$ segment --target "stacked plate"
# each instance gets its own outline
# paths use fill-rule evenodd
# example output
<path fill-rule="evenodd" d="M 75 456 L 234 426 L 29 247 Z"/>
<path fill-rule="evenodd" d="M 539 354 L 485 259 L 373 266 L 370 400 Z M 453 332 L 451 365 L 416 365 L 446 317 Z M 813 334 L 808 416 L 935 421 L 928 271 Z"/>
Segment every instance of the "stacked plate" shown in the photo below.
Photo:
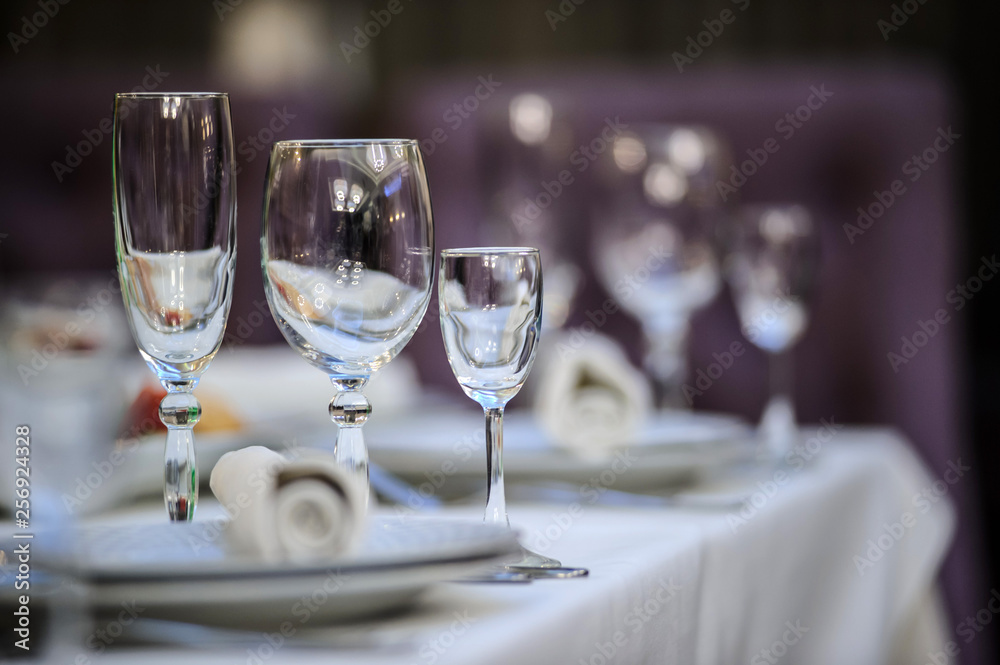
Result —
<path fill-rule="evenodd" d="M 433 584 L 478 575 L 520 550 L 515 536 L 509 529 L 476 523 L 407 516 L 406 520 L 392 517 L 372 518 L 360 549 L 351 556 L 312 565 L 285 564 L 278 566 L 233 556 L 224 550 L 225 536 L 219 522 L 209 521 L 174 524 L 141 522 L 81 526 L 71 552 L 53 558 L 51 549 L 44 563 L 49 567 L 70 566 L 76 576 L 88 585 L 90 603 L 97 612 L 119 612 L 123 606 L 142 607 L 142 617 L 234 626 L 272 626 L 284 621 L 325 623 L 356 619 L 407 606 Z M 3 591 L 13 593 L 10 584 Z"/>
<path fill-rule="evenodd" d="M 664 487 L 690 481 L 707 472 L 752 460 L 755 452 L 749 427 L 739 419 L 730 416 L 687 412 L 662 412 L 655 414 L 630 438 L 610 443 L 597 454 L 582 454 L 551 442 L 529 412 L 510 411 L 504 418 L 504 471 L 506 480 L 514 482 L 542 482 L 551 481 L 609 487 L 631 492 Z M 447 408 L 393 420 L 373 418 L 364 428 L 373 461 L 418 486 L 429 483 L 438 495 L 474 483 L 477 488 L 483 488 L 486 478 L 484 425 L 481 411 L 472 406 L 466 409 Z"/>

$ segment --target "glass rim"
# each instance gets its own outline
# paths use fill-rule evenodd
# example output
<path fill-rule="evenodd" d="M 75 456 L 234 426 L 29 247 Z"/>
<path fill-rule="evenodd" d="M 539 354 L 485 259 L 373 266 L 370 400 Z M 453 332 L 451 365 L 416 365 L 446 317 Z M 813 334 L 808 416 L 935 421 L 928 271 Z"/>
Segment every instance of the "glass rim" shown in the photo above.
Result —
<path fill-rule="evenodd" d="M 276 141 L 273 145 L 274 149 L 299 147 L 312 148 L 336 148 L 363 147 L 373 145 L 396 146 L 416 146 L 420 143 L 417 139 L 385 138 L 381 139 L 296 139 Z"/>
<path fill-rule="evenodd" d="M 190 98 L 228 98 L 229 93 L 223 92 L 152 92 L 145 91 L 141 92 L 123 92 L 115 93 L 115 98 L 138 98 L 159 99 L 175 97 Z"/>
<path fill-rule="evenodd" d="M 528 247 L 464 247 L 440 250 L 442 259 L 456 257 L 475 257 L 487 255 L 522 256 L 538 255 L 540 251 L 536 248 Z"/>

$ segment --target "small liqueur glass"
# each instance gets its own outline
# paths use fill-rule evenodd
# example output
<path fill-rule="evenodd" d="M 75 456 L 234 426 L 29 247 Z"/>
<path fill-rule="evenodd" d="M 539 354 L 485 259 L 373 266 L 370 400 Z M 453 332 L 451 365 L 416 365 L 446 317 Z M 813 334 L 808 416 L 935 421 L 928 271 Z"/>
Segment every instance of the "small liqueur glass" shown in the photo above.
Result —
<path fill-rule="evenodd" d="M 534 361 L 541 327 L 542 303 L 542 272 L 538 249 L 530 248 L 470 248 L 442 250 L 438 287 L 442 333 L 449 364 L 463 391 L 483 407 L 486 424 L 487 464 L 488 483 L 485 522 L 510 527 L 506 509 L 503 470 L 503 411 L 508 401 L 518 393 Z M 522 547 L 520 558 L 505 566 L 508 571 L 539 577 L 574 577 L 588 574 L 583 568 L 566 568 L 558 561 Z"/>

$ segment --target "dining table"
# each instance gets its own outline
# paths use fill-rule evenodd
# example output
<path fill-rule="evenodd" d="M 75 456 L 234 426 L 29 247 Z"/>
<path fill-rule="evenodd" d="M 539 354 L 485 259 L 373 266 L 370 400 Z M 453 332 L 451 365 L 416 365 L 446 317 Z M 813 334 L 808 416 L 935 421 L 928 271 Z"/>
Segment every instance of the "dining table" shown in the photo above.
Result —
<path fill-rule="evenodd" d="M 761 663 L 940 663 L 949 632 L 937 578 L 955 530 L 955 514 L 948 490 L 964 479 L 961 459 L 936 472 L 927 469 L 903 434 L 891 428 L 845 425 L 832 419 L 802 427 L 798 454 L 773 462 L 730 469 L 681 492 L 646 494 L 616 489 L 613 482 L 601 487 L 509 486 L 510 518 L 524 545 L 590 572 L 587 577 L 509 582 L 455 581 L 434 585 L 408 606 L 374 618 L 330 625 L 296 616 L 269 629 L 233 629 L 139 621 L 116 643 L 98 653 L 84 645 L 69 646 L 71 662 L 152 663 L 441 664 L 541 664 L 604 665 L 608 663 L 708 664 Z M 449 502 L 413 510 L 385 504 L 372 507 L 376 516 L 392 520 L 440 519 L 481 522 L 481 505 Z M 199 509 L 208 515 L 222 509 L 207 497 Z M 322 602 L 339 602 L 335 591 Z"/>

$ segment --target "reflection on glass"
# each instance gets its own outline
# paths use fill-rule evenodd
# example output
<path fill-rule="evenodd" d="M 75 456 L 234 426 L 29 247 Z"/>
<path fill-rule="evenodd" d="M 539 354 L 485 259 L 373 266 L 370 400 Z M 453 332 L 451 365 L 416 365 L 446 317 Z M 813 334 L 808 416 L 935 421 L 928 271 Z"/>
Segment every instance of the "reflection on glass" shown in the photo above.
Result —
<path fill-rule="evenodd" d="M 183 380 L 185 375 L 200 374 L 209 363 L 224 333 L 228 308 L 223 306 L 230 271 L 229 258 L 220 247 L 186 252 L 148 253 L 122 257 L 122 280 L 128 283 L 127 292 L 132 296 L 128 305 L 136 341 L 147 360 L 156 370 L 161 379 Z"/>
<path fill-rule="evenodd" d="M 324 370 L 342 372 L 349 368 L 362 373 L 375 371 L 391 360 L 405 344 L 414 331 L 413 320 L 426 306 L 427 293 L 405 283 L 390 274 L 366 268 L 363 262 L 343 259 L 333 270 L 303 265 L 283 260 L 271 260 L 267 266 L 267 278 L 274 291 L 272 305 L 287 337 L 293 338 L 295 347 L 306 351 L 307 360 Z"/>

